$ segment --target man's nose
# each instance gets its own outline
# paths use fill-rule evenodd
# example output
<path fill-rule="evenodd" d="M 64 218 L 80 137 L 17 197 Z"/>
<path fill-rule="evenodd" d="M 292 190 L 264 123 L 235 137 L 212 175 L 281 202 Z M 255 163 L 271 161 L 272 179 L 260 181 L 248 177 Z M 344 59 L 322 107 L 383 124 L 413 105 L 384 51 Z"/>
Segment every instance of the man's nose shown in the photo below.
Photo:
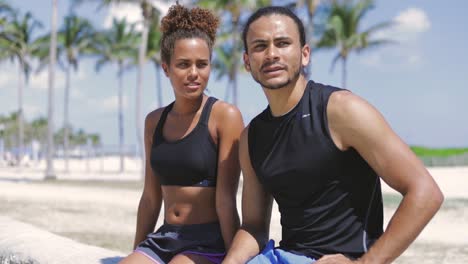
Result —
<path fill-rule="evenodd" d="M 270 44 L 266 51 L 267 60 L 268 59 L 273 60 L 277 58 L 278 58 L 278 49 L 274 46 L 276 45 Z"/>

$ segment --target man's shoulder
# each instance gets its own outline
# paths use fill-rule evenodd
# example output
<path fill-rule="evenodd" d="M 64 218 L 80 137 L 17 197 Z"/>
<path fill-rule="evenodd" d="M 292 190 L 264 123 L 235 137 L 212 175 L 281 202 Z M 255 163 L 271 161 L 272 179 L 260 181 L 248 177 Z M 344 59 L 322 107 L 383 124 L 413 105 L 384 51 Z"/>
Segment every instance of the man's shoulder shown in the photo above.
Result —
<path fill-rule="evenodd" d="M 340 88 L 332 85 L 326 84 L 321 83 L 313 81 L 314 80 L 309 80 L 307 84 L 307 88 L 311 90 L 312 92 L 322 94 L 330 94 L 337 91 L 347 91 L 346 89 Z"/>

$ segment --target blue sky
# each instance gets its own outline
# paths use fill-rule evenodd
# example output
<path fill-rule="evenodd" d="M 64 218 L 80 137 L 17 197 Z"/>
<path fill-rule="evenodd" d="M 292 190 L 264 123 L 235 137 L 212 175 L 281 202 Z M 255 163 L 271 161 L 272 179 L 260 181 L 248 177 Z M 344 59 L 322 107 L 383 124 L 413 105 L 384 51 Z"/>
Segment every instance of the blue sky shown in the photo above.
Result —
<path fill-rule="evenodd" d="M 348 66 L 348 88 L 371 103 L 381 112 L 392 127 L 408 144 L 432 147 L 468 147 L 468 51 L 468 31 L 464 23 L 468 2 L 460 0 L 447 1 L 425 0 L 376 0 L 376 7 L 368 13 L 363 22 L 362 29 L 385 20 L 395 20 L 398 25 L 379 35 L 397 40 L 398 44 L 380 48 L 360 54 L 351 54 Z M 117 145 L 117 90 L 116 67 L 111 65 L 104 67 L 98 74 L 94 70 L 94 60 L 86 59 L 80 62 L 79 71 L 72 77 L 71 86 L 70 118 L 75 128 L 84 128 L 87 132 L 99 133 L 105 145 Z M 24 91 L 24 106 L 26 119 L 31 120 L 39 116 L 46 116 L 47 88 L 47 71 L 33 76 Z M 239 77 L 240 108 L 246 123 L 266 106 L 267 102 L 260 87 L 251 79 L 250 75 L 243 73 Z M 17 66 L 4 61 L 0 66 L 0 114 L 5 115 L 17 110 Z M 109 25 L 112 17 L 128 16 L 128 20 L 138 20 L 139 14 L 138 6 L 115 6 L 97 11 L 94 5 L 89 4 L 78 8 L 75 12 L 90 19 L 98 29 Z M 341 82 L 341 69 L 339 64 L 332 73 L 330 67 L 335 51 L 313 52 L 312 61 L 313 68 L 312 79 L 318 82 L 339 86 Z M 125 144 L 134 144 L 136 138 L 134 100 L 135 102 L 136 72 L 132 69 L 124 76 L 125 98 Z M 51 9 L 49 0 L 17 0 L 8 2 L 23 12 L 30 11 L 45 25 L 39 35 L 49 30 Z M 148 62 L 144 72 L 144 89 L 143 112 L 147 113 L 155 108 L 155 68 Z M 56 111 L 56 128 L 62 125 L 64 73 L 57 71 L 55 105 Z M 209 94 L 223 99 L 227 80 L 216 81 L 213 74 L 209 84 Z M 163 77 L 164 104 L 169 104 L 173 99 L 172 89 L 167 79 Z M 68 11 L 68 1 L 59 0 L 59 23 Z"/>

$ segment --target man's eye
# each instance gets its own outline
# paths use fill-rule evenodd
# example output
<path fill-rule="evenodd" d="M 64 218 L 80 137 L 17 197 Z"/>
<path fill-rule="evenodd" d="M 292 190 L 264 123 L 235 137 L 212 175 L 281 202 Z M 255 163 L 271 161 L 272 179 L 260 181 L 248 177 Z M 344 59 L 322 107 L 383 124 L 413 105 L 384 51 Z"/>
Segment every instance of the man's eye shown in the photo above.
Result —
<path fill-rule="evenodd" d="M 258 50 L 263 49 L 267 46 L 264 44 L 257 44 L 259 45 L 255 45 L 254 48 L 254 49 Z"/>

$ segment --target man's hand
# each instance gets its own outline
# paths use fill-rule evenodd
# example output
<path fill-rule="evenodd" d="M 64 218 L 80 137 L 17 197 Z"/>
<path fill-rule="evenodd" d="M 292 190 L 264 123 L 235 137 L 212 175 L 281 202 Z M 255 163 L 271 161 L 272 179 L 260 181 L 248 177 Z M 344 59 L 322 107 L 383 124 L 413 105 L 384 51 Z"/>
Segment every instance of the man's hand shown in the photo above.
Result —
<path fill-rule="evenodd" d="M 335 254 L 331 255 L 326 255 L 320 258 L 318 261 L 314 262 L 314 264 L 352 264 L 350 263 L 356 264 L 361 262 L 357 261 L 359 260 L 353 261 L 341 254 Z"/>

